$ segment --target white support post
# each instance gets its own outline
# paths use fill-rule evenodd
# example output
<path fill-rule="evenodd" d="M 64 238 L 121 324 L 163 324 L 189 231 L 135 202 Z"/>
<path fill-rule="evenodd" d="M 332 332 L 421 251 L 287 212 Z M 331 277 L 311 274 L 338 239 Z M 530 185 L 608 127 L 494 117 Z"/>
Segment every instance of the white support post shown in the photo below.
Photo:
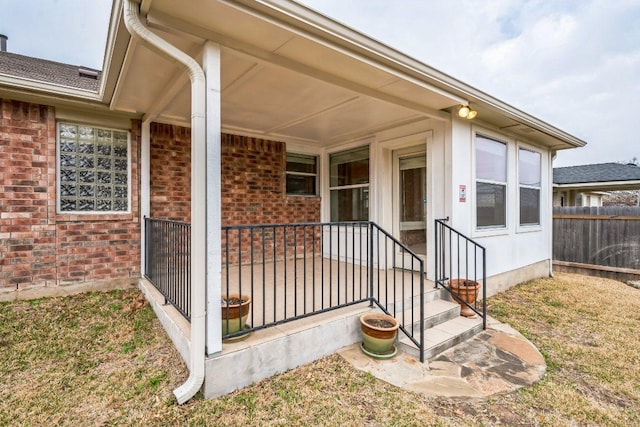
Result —
<path fill-rule="evenodd" d="M 207 187 L 206 191 L 207 209 L 207 282 L 207 316 L 206 351 L 208 355 L 222 351 L 221 304 L 221 196 L 221 113 L 220 70 L 221 65 L 219 45 L 208 40 L 204 45 L 203 60 L 203 67 L 206 78 L 206 135 Z"/>
<path fill-rule="evenodd" d="M 146 249 L 146 231 L 144 218 L 150 216 L 150 120 L 146 119 L 141 123 L 141 147 L 140 170 L 140 206 L 141 248 L 140 271 L 142 278 L 146 273 L 145 259 Z"/>

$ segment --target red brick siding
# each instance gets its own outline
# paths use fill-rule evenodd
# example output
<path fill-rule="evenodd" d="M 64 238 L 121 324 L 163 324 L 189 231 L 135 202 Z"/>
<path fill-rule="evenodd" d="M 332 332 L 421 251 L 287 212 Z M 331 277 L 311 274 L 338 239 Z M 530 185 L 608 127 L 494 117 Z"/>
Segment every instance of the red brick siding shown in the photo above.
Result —
<path fill-rule="evenodd" d="M 222 219 L 223 225 L 316 222 L 320 220 L 320 197 L 285 196 L 285 171 L 286 143 L 234 135 L 222 134 Z"/>
<path fill-rule="evenodd" d="M 55 222 L 51 222 L 51 213 L 55 214 L 55 169 L 51 169 L 51 164 L 55 165 L 55 144 L 50 144 L 51 139 L 55 140 L 55 120 L 53 108 L 3 99 L 0 99 L 0 247 L 0 289 L 17 288 L 33 284 L 39 286 L 55 284 L 56 275 L 55 254 Z"/>
<path fill-rule="evenodd" d="M 222 159 L 222 195 L 222 225 L 261 224 L 315 222 L 320 221 L 320 197 L 285 196 L 285 143 L 222 133 L 221 151 Z M 190 129 L 173 125 L 152 123 L 151 128 L 151 216 L 190 222 Z"/>
<path fill-rule="evenodd" d="M 56 215 L 56 220 L 58 285 L 89 281 L 102 281 L 140 276 L 140 247 L 141 231 L 139 219 L 140 213 L 139 186 L 140 121 L 132 121 L 130 154 L 131 160 L 131 214 L 99 214 L 83 215 L 61 214 Z"/>
<path fill-rule="evenodd" d="M 2 254 L 0 261 L 0 290 L 45 286 L 52 286 L 89 281 L 93 282 L 139 276 L 140 249 L 138 152 L 139 148 L 139 123 L 135 123 L 131 136 L 132 184 L 132 213 L 125 215 L 56 215 L 56 138 L 55 113 L 52 107 L 0 99 L 0 250 Z"/>
<path fill-rule="evenodd" d="M 166 124 L 152 123 L 150 141 L 151 168 L 150 172 L 151 200 L 150 212 L 152 217 L 190 222 L 190 172 L 191 158 L 190 129 Z"/>
<path fill-rule="evenodd" d="M 320 197 L 287 196 L 285 189 L 286 143 L 222 133 L 221 144 L 222 163 L 221 168 L 221 205 L 223 226 L 258 224 L 316 222 L 320 221 Z M 169 125 L 151 124 L 151 216 L 189 221 L 190 155 L 190 129 Z M 246 230 L 241 236 L 235 231 L 229 233 L 230 261 L 234 263 L 238 260 L 238 239 L 242 238 L 242 262 L 248 262 L 250 250 L 250 235 Z M 297 242 L 291 229 L 287 231 L 287 255 L 302 254 L 303 230 L 297 229 Z M 283 233 L 280 228 L 275 240 L 276 255 L 279 259 L 285 255 Z M 274 237 L 265 234 L 265 244 L 268 249 L 267 259 L 273 258 Z M 254 233 L 254 256 L 261 256 L 262 241 L 259 235 Z M 308 251 L 314 234 L 318 235 L 318 230 L 306 229 Z M 223 234 L 223 246 L 227 238 Z"/>

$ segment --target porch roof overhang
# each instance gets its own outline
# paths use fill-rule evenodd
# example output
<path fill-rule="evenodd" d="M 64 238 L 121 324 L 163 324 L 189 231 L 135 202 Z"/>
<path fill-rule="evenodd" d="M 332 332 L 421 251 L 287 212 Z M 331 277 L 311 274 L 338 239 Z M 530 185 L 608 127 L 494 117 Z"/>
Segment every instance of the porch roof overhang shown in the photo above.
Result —
<path fill-rule="evenodd" d="M 192 0 L 186 3 L 169 0 L 141 0 L 140 9 L 151 30 L 200 61 L 205 40 L 213 41 L 221 45 L 222 126 L 224 131 L 325 146 L 372 135 L 379 131 L 428 119 L 449 121 L 460 104 L 470 104 L 479 114 L 475 122 L 488 124 L 535 143 L 557 150 L 584 146 L 585 142 L 555 127 L 306 7 L 289 0 Z M 36 101 L 41 98 L 54 104 L 62 102 L 75 107 L 91 106 L 95 112 L 107 112 L 188 126 L 190 121 L 188 79 L 182 67 L 133 40 L 125 28 L 122 15 L 122 0 L 114 0 L 107 42 L 102 80 L 98 94 L 75 91 L 58 93 L 47 87 L 17 85 L 5 86 L 4 77 L 0 75 L 0 83 L 16 97 Z"/>

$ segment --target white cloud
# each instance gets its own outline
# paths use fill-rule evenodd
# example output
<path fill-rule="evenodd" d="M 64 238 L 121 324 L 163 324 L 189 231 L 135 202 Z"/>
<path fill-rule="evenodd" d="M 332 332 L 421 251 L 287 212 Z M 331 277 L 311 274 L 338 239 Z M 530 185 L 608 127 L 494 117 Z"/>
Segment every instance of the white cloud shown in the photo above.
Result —
<path fill-rule="evenodd" d="M 559 153 L 557 165 L 621 161 L 640 156 L 640 110 L 629 109 L 629 103 L 636 103 L 640 96 L 640 4 L 637 0 L 619 1 L 591 0 L 576 2 L 509 0 L 481 2 L 459 0 L 451 1 L 319 0 L 302 0 L 307 4 L 412 56 L 589 142 L 587 148 Z"/>

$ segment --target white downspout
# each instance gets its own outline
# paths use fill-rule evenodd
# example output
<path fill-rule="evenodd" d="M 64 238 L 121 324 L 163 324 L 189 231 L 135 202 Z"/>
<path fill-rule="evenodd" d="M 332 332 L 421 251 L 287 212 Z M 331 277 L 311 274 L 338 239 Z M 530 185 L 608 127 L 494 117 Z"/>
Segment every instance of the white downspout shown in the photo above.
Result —
<path fill-rule="evenodd" d="M 141 125 L 141 133 L 140 178 L 140 213 L 141 235 L 141 247 L 140 268 L 141 276 L 144 277 L 146 273 L 145 257 L 146 251 L 146 230 L 145 217 L 150 217 L 150 125 L 151 119 L 144 119 Z"/>
<path fill-rule="evenodd" d="M 138 6 L 133 0 L 124 0 L 123 14 L 126 27 L 132 36 L 146 43 L 147 47 L 173 60 L 187 69 L 191 83 L 191 154 L 192 158 L 191 187 L 191 195 L 206 195 L 206 128 L 205 113 L 206 109 L 205 94 L 206 85 L 204 71 L 194 59 L 147 29 L 140 20 Z M 185 403 L 199 391 L 204 381 L 205 367 L 206 297 L 206 203 L 205 197 L 191 197 L 191 278 L 192 282 L 191 297 L 191 332 L 190 355 L 190 375 L 184 384 L 173 391 L 179 404 Z"/>

